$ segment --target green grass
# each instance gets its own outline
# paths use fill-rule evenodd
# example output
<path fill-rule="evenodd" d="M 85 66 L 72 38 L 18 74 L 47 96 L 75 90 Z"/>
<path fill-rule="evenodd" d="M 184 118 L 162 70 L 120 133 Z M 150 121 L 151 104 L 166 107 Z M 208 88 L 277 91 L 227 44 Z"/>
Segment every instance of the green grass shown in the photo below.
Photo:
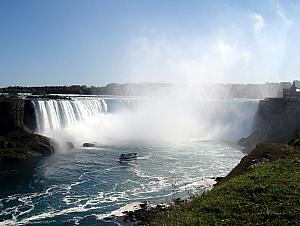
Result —
<path fill-rule="evenodd" d="M 300 225 L 300 148 L 296 149 L 294 148 L 289 150 L 286 156 L 276 161 L 262 164 L 255 167 L 244 174 L 234 178 L 216 187 L 209 191 L 198 196 L 193 197 L 191 201 L 184 205 L 175 205 L 168 211 L 159 214 L 152 223 L 154 225 L 184 225 L 188 226 L 199 225 Z"/>

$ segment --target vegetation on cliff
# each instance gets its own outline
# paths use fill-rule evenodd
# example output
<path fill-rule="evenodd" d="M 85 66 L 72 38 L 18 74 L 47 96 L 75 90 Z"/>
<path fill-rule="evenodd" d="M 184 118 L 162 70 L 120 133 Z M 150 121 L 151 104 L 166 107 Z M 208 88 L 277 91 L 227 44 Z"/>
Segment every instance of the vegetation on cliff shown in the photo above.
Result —
<path fill-rule="evenodd" d="M 292 225 L 300 225 L 300 219 L 300 148 L 286 145 L 271 145 L 271 147 L 261 145 L 260 149 L 268 148 L 268 155 L 265 153 L 259 157 L 256 162 L 251 156 L 252 165 L 247 164 L 248 160 L 243 159 L 248 168 L 246 172 L 237 174 L 242 174 L 220 184 L 214 188 L 212 190 L 192 198 L 190 202 L 180 205 L 174 205 L 169 211 L 158 214 L 151 225 L 185 225 L 189 226 L 196 225 Z"/>

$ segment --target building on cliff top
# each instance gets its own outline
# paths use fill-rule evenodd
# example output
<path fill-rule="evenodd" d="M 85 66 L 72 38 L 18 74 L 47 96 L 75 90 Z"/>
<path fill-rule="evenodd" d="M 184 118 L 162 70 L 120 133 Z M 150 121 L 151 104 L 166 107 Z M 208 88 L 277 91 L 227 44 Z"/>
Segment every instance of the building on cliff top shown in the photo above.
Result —
<path fill-rule="evenodd" d="M 293 80 L 293 84 L 292 87 L 291 87 L 287 89 L 283 89 L 283 97 L 284 99 L 288 99 L 293 98 L 291 99 L 297 98 L 295 99 L 300 99 L 300 82 L 299 80 L 295 80 L 294 82 Z"/>

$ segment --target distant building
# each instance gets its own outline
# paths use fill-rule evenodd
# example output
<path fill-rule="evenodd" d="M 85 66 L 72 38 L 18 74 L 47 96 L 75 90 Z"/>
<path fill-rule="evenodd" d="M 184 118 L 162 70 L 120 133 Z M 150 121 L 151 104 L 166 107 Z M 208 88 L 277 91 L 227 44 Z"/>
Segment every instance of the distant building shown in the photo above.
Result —
<path fill-rule="evenodd" d="M 292 87 L 287 89 L 283 89 L 283 98 L 298 98 L 296 99 L 300 98 L 300 82 L 299 80 L 295 80 L 294 82 L 293 80 L 293 84 Z"/>

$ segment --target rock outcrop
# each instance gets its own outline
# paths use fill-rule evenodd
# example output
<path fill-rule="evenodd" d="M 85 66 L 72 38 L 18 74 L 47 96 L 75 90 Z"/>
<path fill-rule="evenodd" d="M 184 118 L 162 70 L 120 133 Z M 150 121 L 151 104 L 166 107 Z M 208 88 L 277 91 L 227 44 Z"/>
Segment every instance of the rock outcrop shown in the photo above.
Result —
<path fill-rule="evenodd" d="M 281 143 L 260 143 L 247 155 L 241 159 L 240 163 L 225 177 L 220 179 L 220 181 L 216 184 L 219 185 L 231 179 L 244 173 L 255 166 L 264 163 L 264 162 L 273 161 L 285 156 L 291 146 L 287 144 Z"/>
<path fill-rule="evenodd" d="M 13 131 L 26 129 L 27 130 L 34 132 L 36 128 L 36 121 L 35 116 L 34 109 L 30 100 L 26 100 L 16 97 L 6 97 L 0 96 L 0 135 L 3 135 Z"/>
<path fill-rule="evenodd" d="M 256 118 L 256 131 L 246 138 L 242 138 L 239 142 L 239 144 L 245 147 L 246 152 L 248 152 L 254 148 L 259 143 L 282 143 L 287 142 L 292 139 L 295 135 L 300 129 L 300 100 L 298 99 L 269 98 L 260 101 Z"/>
<path fill-rule="evenodd" d="M 93 143 L 83 143 L 82 147 L 94 147 L 96 145 Z"/>
<path fill-rule="evenodd" d="M 0 160 L 5 160 L 10 159 L 19 160 L 51 154 L 54 150 L 54 147 L 49 138 L 35 134 L 33 133 L 36 127 L 34 109 L 30 101 L 26 100 L 16 97 L 6 97 L 0 96 Z"/>
<path fill-rule="evenodd" d="M 22 160 L 30 158 L 43 156 L 48 155 L 54 152 L 54 144 L 46 137 L 28 132 L 23 130 L 18 130 L 7 134 L 4 136 L 0 136 L 0 160 Z"/>
<path fill-rule="evenodd" d="M 0 99 L 0 135 L 6 134 L 12 131 L 18 130 L 23 128 L 24 104 L 24 100 L 17 98 L 4 98 L 4 97 Z"/>

